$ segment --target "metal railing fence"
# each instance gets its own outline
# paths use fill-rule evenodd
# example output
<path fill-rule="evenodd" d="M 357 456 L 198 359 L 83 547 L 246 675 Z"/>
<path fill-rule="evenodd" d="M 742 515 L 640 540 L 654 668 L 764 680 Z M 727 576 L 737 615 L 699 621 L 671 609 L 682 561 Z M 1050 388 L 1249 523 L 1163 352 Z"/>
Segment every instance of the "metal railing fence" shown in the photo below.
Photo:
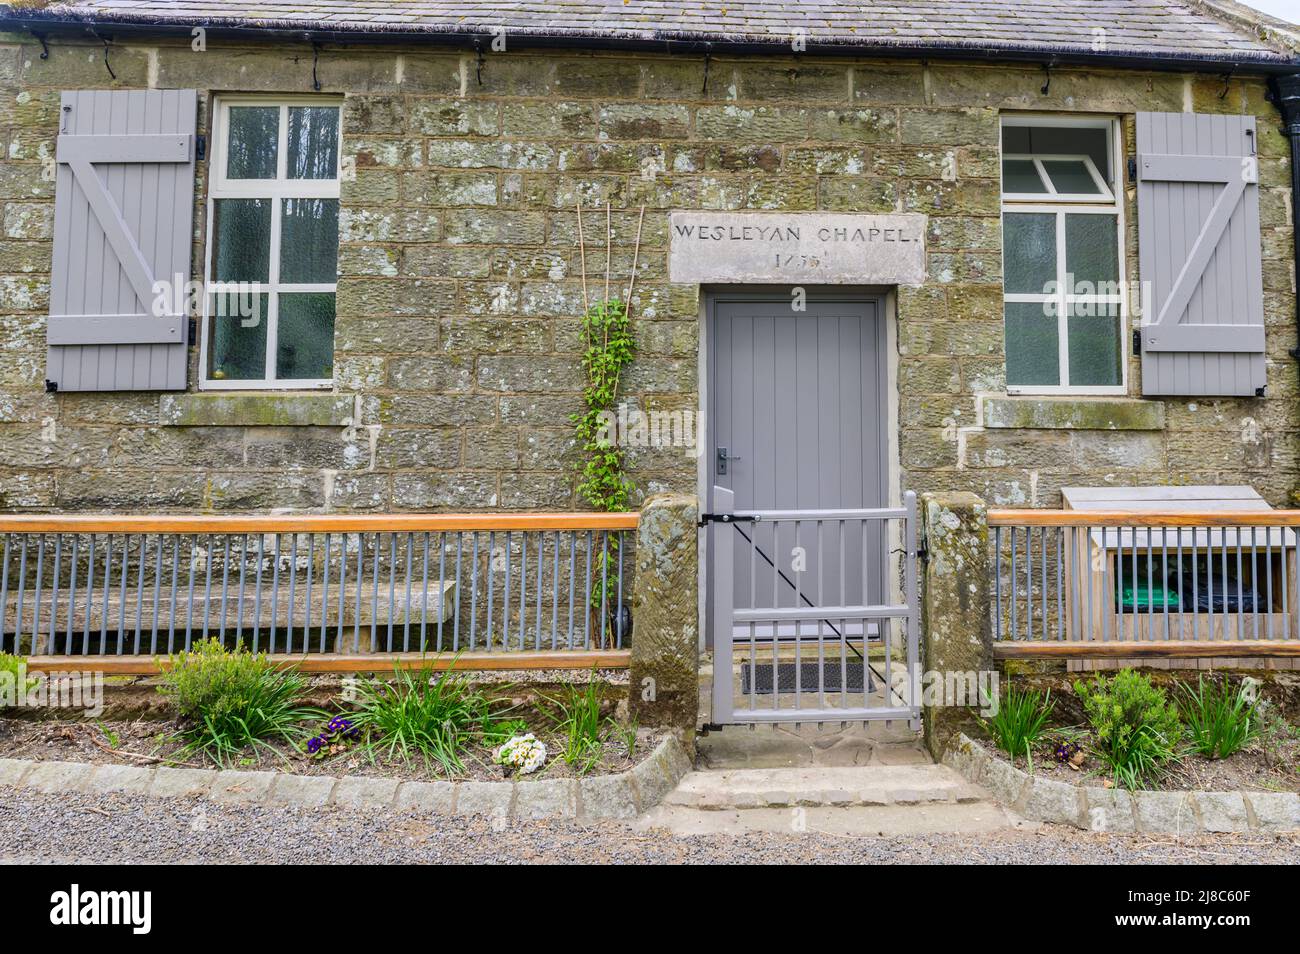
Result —
<path fill-rule="evenodd" d="M 1300 639 L 1300 579 L 1297 575 L 1298 511 L 1191 512 L 989 511 L 994 641 L 1003 644 L 1273 642 L 1286 643 Z"/>
<path fill-rule="evenodd" d="M 209 637 L 274 654 L 363 654 L 551 651 L 624 648 L 630 631 L 630 591 L 636 514 L 395 515 L 195 518 L 191 517 L 36 516 L 0 517 L 0 650 L 36 656 L 173 654 Z"/>

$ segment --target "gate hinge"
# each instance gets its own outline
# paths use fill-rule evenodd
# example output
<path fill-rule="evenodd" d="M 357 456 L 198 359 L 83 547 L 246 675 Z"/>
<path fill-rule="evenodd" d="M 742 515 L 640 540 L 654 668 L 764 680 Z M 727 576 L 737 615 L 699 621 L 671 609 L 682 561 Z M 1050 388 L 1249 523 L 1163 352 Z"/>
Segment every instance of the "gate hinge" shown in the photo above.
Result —
<path fill-rule="evenodd" d="M 702 513 L 698 520 L 697 525 L 702 527 L 710 523 L 726 523 L 755 522 L 760 519 L 755 516 L 739 515 L 727 513 Z"/>

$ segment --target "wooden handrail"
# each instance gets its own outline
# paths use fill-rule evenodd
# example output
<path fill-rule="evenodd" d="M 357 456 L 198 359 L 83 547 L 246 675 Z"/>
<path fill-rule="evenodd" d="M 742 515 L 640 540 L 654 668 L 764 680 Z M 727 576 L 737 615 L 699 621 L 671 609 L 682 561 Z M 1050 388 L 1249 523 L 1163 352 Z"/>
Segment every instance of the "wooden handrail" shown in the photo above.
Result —
<path fill-rule="evenodd" d="M 1279 640 L 1116 641 L 1071 640 L 1067 641 L 1023 641 L 1001 640 L 993 643 L 994 659 L 1135 658 L 1300 657 L 1300 640 Z"/>
<path fill-rule="evenodd" d="M 989 509 L 987 513 L 988 524 L 992 526 L 1093 527 L 1300 527 L 1300 510 L 1212 511 L 1108 511 L 1017 509 Z"/>
<path fill-rule="evenodd" d="M 119 515 L 115 514 L 34 514 L 0 515 L 0 533 L 163 533 L 186 534 L 226 533 L 343 533 L 398 532 L 635 530 L 640 519 L 638 512 L 522 513 L 486 513 L 450 514 L 407 513 L 361 514 L 196 515 L 184 514 Z"/>
<path fill-rule="evenodd" d="M 486 671 L 628 669 L 630 665 L 630 649 L 590 650 L 467 652 L 456 654 L 427 655 L 408 653 L 354 655 L 314 654 L 304 655 L 272 654 L 270 660 L 282 668 L 290 668 L 310 673 L 392 672 L 396 669 L 407 670 L 431 669 L 435 671 L 458 670 Z M 166 656 L 111 656 L 44 655 L 27 657 L 26 663 L 30 672 L 99 672 L 108 675 L 148 675 L 167 670 L 172 664 Z"/>

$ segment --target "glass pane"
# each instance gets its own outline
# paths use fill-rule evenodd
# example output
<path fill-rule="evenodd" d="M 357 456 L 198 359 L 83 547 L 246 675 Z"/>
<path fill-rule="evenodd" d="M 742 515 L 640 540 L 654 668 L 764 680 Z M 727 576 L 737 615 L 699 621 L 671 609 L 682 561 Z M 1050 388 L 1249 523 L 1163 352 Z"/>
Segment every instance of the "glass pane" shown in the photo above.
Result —
<path fill-rule="evenodd" d="M 335 107 L 290 107 L 288 111 L 288 179 L 330 179 L 335 177 L 337 172 L 337 148 L 339 125 L 339 109 Z"/>
<path fill-rule="evenodd" d="M 1056 190 L 1061 194 L 1076 194 L 1097 195 L 1102 194 L 1083 161 L 1077 160 L 1045 160 L 1042 163 Z"/>
<path fill-rule="evenodd" d="M 1054 214 L 1034 213 L 1006 213 L 1004 217 L 1004 288 L 1009 293 L 1047 294 L 1051 291 L 1047 283 L 1056 281 L 1056 226 Z"/>
<path fill-rule="evenodd" d="M 1056 385 L 1060 383 L 1058 322 L 1050 303 L 1027 303 L 1007 302 L 1005 306 L 1006 370 L 1007 384 L 1013 386 Z"/>
<path fill-rule="evenodd" d="M 1003 127 L 1003 153 L 1008 154 L 1027 154 L 1039 156 L 1060 155 L 1088 156 L 1093 162 L 1102 177 L 1108 184 L 1112 182 L 1107 126 L 1083 127 L 1073 126 L 1057 127 L 1037 125 L 1029 126 L 1018 126 L 1008 125 Z M 1089 193 L 1094 191 L 1090 185 Z"/>
<path fill-rule="evenodd" d="M 1004 193 L 1015 193 L 1046 194 L 1048 191 L 1032 161 L 1019 159 L 1008 159 L 1003 161 L 1002 169 L 1003 177 L 1003 183 L 1002 188 Z"/>
<path fill-rule="evenodd" d="M 1119 294 L 1118 281 L 1118 248 L 1117 221 L 1114 216 L 1105 214 L 1066 214 L 1065 219 L 1066 271 L 1073 276 L 1074 292 L 1080 294 Z M 1088 283 L 1091 287 L 1079 287 L 1079 283 Z M 1110 287 L 1097 287 L 1104 284 Z"/>
<path fill-rule="evenodd" d="M 268 281 L 272 203 L 271 199 L 219 199 L 214 202 L 214 225 L 213 280 L 218 282 L 237 281 Z"/>
<path fill-rule="evenodd" d="M 332 377 L 335 298 L 334 293 L 301 293 L 279 295 L 277 330 L 277 377 L 281 379 L 327 379 Z"/>
<path fill-rule="evenodd" d="M 1068 320 L 1068 344 L 1070 384 L 1077 386 L 1119 385 L 1121 381 L 1121 349 L 1119 307 L 1117 303 L 1077 302 L 1072 305 Z"/>
<path fill-rule="evenodd" d="M 277 175 L 279 106 L 232 106 L 229 111 L 227 177 L 231 179 L 275 179 Z"/>
<path fill-rule="evenodd" d="M 259 380 L 265 378 L 268 295 L 264 293 L 256 294 L 232 292 L 214 293 L 210 299 L 210 324 L 208 377 L 213 380 Z"/>
<path fill-rule="evenodd" d="M 337 277 L 336 271 L 338 247 L 338 217 L 339 201 L 335 199 L 284 199 L 281 220 L 280 272 L 279 279 L 281 283 L 334 283 Z"/>

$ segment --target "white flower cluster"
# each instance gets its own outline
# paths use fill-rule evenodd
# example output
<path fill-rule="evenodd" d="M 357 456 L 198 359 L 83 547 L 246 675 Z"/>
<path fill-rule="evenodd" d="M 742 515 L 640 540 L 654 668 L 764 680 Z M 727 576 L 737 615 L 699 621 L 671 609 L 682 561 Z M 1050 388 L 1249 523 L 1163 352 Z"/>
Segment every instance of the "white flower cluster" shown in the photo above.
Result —
<path fill-rule="evenodd" d="M 544 744 L 535 738 L 532 733 L 514 736 L 494 751 L 493 758 L 496 763 L 516 767 L 521 774 L 529 774 L 535 771 L 545 763 L 547 752 Z"/>

